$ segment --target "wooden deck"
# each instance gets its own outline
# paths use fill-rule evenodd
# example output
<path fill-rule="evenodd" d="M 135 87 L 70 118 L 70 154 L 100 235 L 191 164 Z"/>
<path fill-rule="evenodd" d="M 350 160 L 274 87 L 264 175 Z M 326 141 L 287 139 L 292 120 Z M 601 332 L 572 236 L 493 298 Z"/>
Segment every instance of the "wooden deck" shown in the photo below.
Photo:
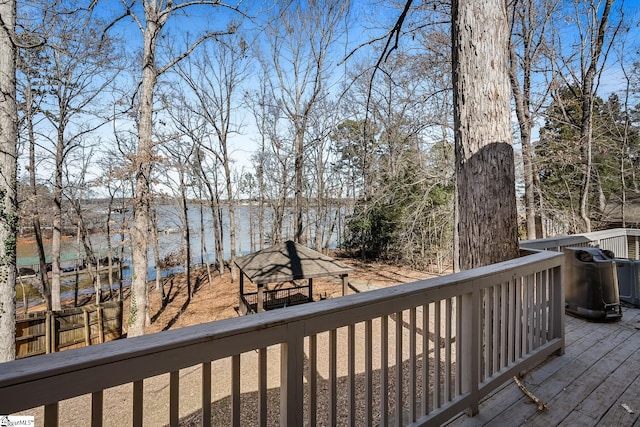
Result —
<path fill-rule="evenodd" d="M 462 415 L 449 422 L 448 426 L 514 426 L 525 425 L 549 427 L 554 426 L 640 426 L 640 309 L 624 307 L 622 320 L 615 323 L 592 323 L 567 315 L 565 331 L 566 347 L 564 356 L 553 356 L 544 363 L 522 376 L 522 383 L 548 407 L 546 411 L 538 412 L 535 404 L 521 392 L 512 380 L 481 402 L 479 414 L 473 417 Z"/>

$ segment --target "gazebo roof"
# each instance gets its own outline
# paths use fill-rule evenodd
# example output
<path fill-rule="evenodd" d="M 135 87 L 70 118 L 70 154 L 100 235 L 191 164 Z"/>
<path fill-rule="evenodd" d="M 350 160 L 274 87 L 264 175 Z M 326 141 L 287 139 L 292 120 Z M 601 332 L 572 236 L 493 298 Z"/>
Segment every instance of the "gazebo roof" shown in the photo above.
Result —
<path fill-rule="evenodd" d="M 241 272 L 257 285 L 329 276 L 347 275 L 353 268 L 311 249 L 292 241 L 287 241 L 236 259 L 235 264 L 240 268 Z"/>

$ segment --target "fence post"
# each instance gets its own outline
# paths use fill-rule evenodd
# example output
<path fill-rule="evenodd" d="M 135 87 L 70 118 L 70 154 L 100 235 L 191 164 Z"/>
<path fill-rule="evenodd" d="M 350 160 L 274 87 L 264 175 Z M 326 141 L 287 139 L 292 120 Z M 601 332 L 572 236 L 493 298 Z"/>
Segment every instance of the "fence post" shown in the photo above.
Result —
<path fill-rule="evenodd" d="M 45 321 L 45 349 L 47 354 L 52 353 L 53 351 L 53 322 L 52 318 L 53 318 L 51 311 L 47 311 Z"/>
<path fill-rule="evenodd" d="M 91 341 L 90 320 L 90 316 L 88 311 L 85 306 L 83 308 L 84 332 L 85 338 L 85 343 L 86 347 L 91 345 Z"/>
<path fill-rule="evenodd" d="M 475 416 L 479 411 L 479 399 L 478 386 L 481 355 L 479 341 L 479 336 L 480 332 L 479 325 L 481 324 L 480 317 L 479 303 L 480 299 L 480 291 L 477 283 L 473 283 L 472 289 L 471 293 L 463 294 L 461 300 L 461 326 L 462 336 L 460 341 L 462 365 L 461 373 L 462 377 L 461 385 L 463 394 L 469 393 L 471 396 L 471 404 L 466 411 L 469 416 Z"/>
<path fill-rule="evenodd" d="M 59 335 L 59 328 L 57 324 L 57 312 L 52 312 L 51 319 L 51 342 L 52 352 L 56 352 L 59 351 L 60 338 Z"/>
<path fill-rule="evenodd" d="M 97 304 L 99 305 L 96 305 L 97 316 L 98 328 L 99 342 L 104 344 L 105 340 L 104 334 L 103 315 L 103 309 L 102 304 Z"/>
<path fill-rule="evenodd" d="M 118 330 L 118 338 L 122 338 L 123 334 L 124 313 L 123 308 L 123 301 L 121 298 L 118 302 L 118 323 L 119 321 Z"/>
<path fill-rule="evenodd" d="M 304 390 L 303 386 L 304 364 L 304 323 L 300 322 L 293 322 L 288 325 L 287 338 L 286 342 L 281 344 L 281 368 L 280 423 L 281 426 L 300 426 L 304 424 L 303 417 L 304 412 L 303 403 Z M 316 375 L 312 371 L 311 375 Z"/>

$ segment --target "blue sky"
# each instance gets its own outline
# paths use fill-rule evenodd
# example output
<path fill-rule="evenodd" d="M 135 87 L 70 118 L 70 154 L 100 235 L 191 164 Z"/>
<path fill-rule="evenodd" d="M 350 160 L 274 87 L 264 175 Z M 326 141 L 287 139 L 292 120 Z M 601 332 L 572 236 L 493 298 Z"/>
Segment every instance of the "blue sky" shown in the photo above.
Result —
<path fill-rule="evenodd" d="M 355 47 L 377 36 L 381 36 L 396 21 L 400 9 L 389 7 L 390 1 L 368 1 L 359 0 L 352 2 L 353 10 L 349 22 L 349 31 L 344 38 L 344 43 L 336 51 L 333 59 L 336 63 Z M 184 9 L 170 20 L 165 32 L 167 36 L 160 41 L 175 40 L 176 46 L 185 46 L 187 38 L 192 40 L 205 28 L 224 31 L 232 21 L 239 21 L 239 15 L 231 10 L 219 7 L 197 6 Z M 132 65 L 130 70 L 139 71 L 139 55 L 142 37 L 139 29 L 133 20 L 128 16 L 109 30 L 123 38 Z M 247 116 L 243 133 L 232 141 L 233 156 L 237 161 L 237 166 L 250 168 L 249 159 L 256 146 L 255 128 L 250 125 L 254 120 Z M 624 4 L 624 13 L 630 22 L 629 37 L 626 54 L 637 60 L 639 46 L 638 37 L 638 17 L 639 7 L 635 1 L 627 0 Z M 619 90 L 623 76 L 616 62 L 612 51 L 600 89 L 601 96 L 607 96 L 610 92 Z M 97 14 L 107 20 L 122 13 L 123 8 L 121 0 L 103 0 L 98 3 Z M 564 12 L 555 18 L 555 22 L 565 24 L 566 31 L 563 35 L 563 40 L 568 43 L 575 35 L 570 17 L 572 1 L 563 0 Z M 266 2 L 244 1 L 242 5 L 250 16 L 263 17 Z M 365 47 L 356 56 L 374 63 L 377 57 L 371 54 L 371 47 Z M 257 26 L 257 21 L 250 20 L 242 24 L 251 28 Z M 111 129 L 105 127 L 103 138 L 109 141 Z M 157 60 L 161 65 L 166 57 L 161 52 Z M 406 46 L 412 41 L 401 38 L 400 43 Z M 141 14 L 140 5 L 133 11 Z M 125 85 L 132 85 L 129 78 Z M 614 7 L 621 3 L 616 1 Z M 340 74 L 342 69 L 335 73 Z"/>

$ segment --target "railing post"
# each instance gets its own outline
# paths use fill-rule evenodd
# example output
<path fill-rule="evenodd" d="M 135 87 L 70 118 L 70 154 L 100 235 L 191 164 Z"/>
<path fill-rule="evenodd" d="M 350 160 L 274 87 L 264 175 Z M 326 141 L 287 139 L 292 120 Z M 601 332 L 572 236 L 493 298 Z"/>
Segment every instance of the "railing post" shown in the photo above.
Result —
<path fill-rule="evenodd" d="M 303 403 L 304 390 L 303 386 L 304 364 L 304 323 L 298 321 L 290 323 L 287 328 L 287 341 L 281 344 L 281 369 L 280 426 L 300 426 L 304 424 L 303 417 L 304 412 Z"/>
<path fill-rule="evenodd" d="M 90 322 L 89 313 L 87 309 L 87 307 L 82 307 L 83 321 L 84 329 L 85 346 L 87 346 L 91 345 L 90 326 Z"/>
<path fill-rule="evenodd" d="M 57 402 L 44 406 L 44 427 L 58 427 L 59 423 L 59 404 L 60 403 Z"/>
<path fill-rule="evenodd" d="M 98 324 L 98 329 L 99 343 L 104 343 L 105 341 L 104 327 L 103 320 L 104 322 L 103 315 L 103 307 L 100 303 L 96 307 L 97 320 Z"/>
<path fill-rule="evenodd" d="M 45 322 L 45 350 L 46 354 L 52 353 L 52 319 L 52 315 L 51 311 L 47 311 L 46 313 Z"/>
<path fill-rule="evenodd" d="M 481 324 L 479 306 L 480 292 L 477 284 L 474 284 L 471 293 L 464 294 L 461 299 L 462 335 L 460 342 L 462 359 L 462 378 L 461 385 L 463 394 L 470 393 L 472 403 L 467 409 L 467 415 L 472 416 L 477 414 L 479 410 L 479 402 L 478 386 L 480 363 L 481 358 L 479 340 L 479 325 Z"/>
<path fill-rule="evenodd" d="M 564 318 L 565 312 L 564 275 L 565 274 L 564 263 L 564 259 L 563 257 L 561 266 L 553 268 L 550 273 L 552 285 L 552 294 L 553 308 L 552 306 L 554 323 L 551 327 L 553 338 L 560 338 L 561 342 L 561 346 L 557 353 L 559 355 L 563 355 L 565 351 L 564 334 L 564 326 L 565 322 Z"/>

